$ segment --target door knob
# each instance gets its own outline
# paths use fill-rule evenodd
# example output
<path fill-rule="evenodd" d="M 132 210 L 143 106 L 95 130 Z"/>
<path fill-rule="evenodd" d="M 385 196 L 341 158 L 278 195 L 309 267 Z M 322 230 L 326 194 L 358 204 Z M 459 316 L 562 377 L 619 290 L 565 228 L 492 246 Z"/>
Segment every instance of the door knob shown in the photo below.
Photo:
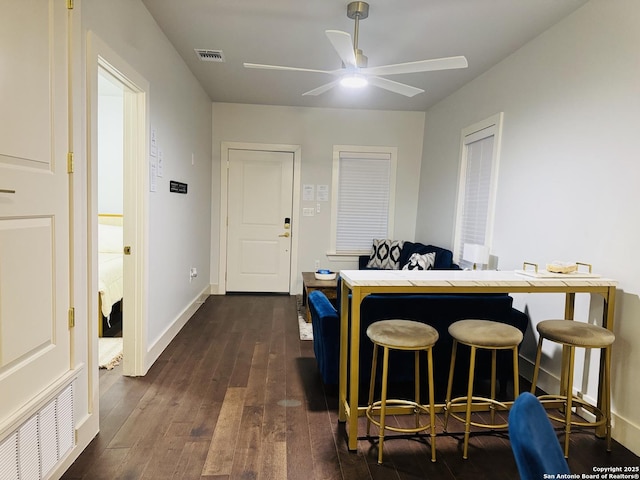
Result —
<path fill-rule="evenodd" d="M 285 232 L 284 234 L 279 235 L 279 237 L 290 237 L 290 233 L 289 232 Z"/>

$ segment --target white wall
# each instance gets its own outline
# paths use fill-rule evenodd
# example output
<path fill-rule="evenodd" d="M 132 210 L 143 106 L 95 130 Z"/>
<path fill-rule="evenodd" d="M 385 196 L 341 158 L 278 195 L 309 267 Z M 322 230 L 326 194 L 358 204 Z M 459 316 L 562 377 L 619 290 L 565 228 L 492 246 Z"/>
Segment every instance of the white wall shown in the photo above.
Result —
<path fill-rule="evenodd" d="M 99 84 L 98 133 L 98 213 L 123 214 L 123 138 L 124 94 L 113 87 L 110 88 L 109 81 L 99 74 L 98 79 Z"/>
<path fill-rule="evenodd" d="M 213 103 L 213 199 L 211 274 L 212 284 L 216 284 L 218 276 L 220 208 L 219 188 L 220 182 L 221 141 L 301 145 L 301 184 L 328 185 L 331 189 L 332 179 L 333 145 L 391 146 L 398 147 L 398 167 L 395 212 L 395 238 L 413 240 L 414 236 L 424 121 L 424 113 L 362 110 L 281 107 L 238 104 Z M 329 251 L 330 213 L 330 201 L 314 217 L 303 217 L 301 211 L 295 212 L 293 221 L 300 221 L 298 266 L 300 271 L 313 271 L 315 258 L 319 260 L 322 267 L 334 269 L 357 268 L 357 262 L 352 259 L 346 262 L 331 262 L 325 254 Z M 315 206 L 315 202 L 301 202 L 300 208 Z M 301 276 L 293 280 L 297 282 L 301 292 Z"/>
<path fill-rule="evenodd" d="M 452 246 L 461 129 L 503 110 L 505 118 L 492 255 L 498 255 L 499 269 L 521 269 L 523 260 L 544 264 L 552 260 L 581 261 L 592 263 L 596 272 L 619 281 L 616 307 L 612 397 L 615 416 L 614 437 L 639 454 L 640 450 L 640 413 L 635 404 L 640 392 L 635 372 L 640 366 L 640 300 L 640 279 L 636 268 L 639 263 L 640 225 L 638 218 L 640 168 L 636 138 L 640 125 L 640 63 L 637 56 L 640 43 L 640 3 L 634 0 L 593 0 L 579 10 L 427 112 L 416 238 L 447 246 Z M 519 308 L 528 310 L 534 324 L 548 316 L 562 314 L 562 297 L 530 295 L 515 299 Z M 600 317 L 602 301 L 584 296 L 578 299 L 577 315 L 591 321 Z M 547 348 L 544 367 L 549 372 L 548 389 L 558 371 L 557 352 Z M 596 363 L 591 361 L 589 381 L 575 381 L 590 398 L 595 396 Z M 534 358 L 535 338 L 527 334 L 522 354 L 527 361 Z"/>
<path fill-rule="evenodd" d="M 149 239 L 148 250 L 149 266 L 147 347 L 151 347 L 203 290 L 207 288 L 209 276 L 209 250 L 211 179 L 211 112 L 209 99 L 141 2 L 137 0 L 84 0 L 82 13 L 84 30 L 93 32 L 150 83 L 149 107 L 151 128 L 156 129 L 159 148 L 163 150 L 164 176 L 158 179 L 157 191 L 148 194 L 149 210 Z M 188 183 L 188 195 L 182 195 L 168 192 L 170 179 Z M 189 270 L 192 266 L 198 269 L 199 275 L 193 282 L 189 282 Z"/>

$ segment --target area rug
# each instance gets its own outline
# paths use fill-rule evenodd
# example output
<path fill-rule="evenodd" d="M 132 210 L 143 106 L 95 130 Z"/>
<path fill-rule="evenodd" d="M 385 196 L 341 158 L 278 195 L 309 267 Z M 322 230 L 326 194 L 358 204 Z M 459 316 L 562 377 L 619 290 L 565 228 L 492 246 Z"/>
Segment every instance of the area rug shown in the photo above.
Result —
<path fill-rule="evenodd" d="M 306 306 L 302 306 L 302 296 L 298 294 L 297 299 L 297 310 L 298 318 L 299 334 L 300 340 L 313 340 L 312 324 L 306 322 Z"/>
<path fill-rule="evenodd" d="M 99 339 L 99 368 L 110 370 L 119 364 L 123 356 L 123 346 L 122 337 L 104 337 Z"/>

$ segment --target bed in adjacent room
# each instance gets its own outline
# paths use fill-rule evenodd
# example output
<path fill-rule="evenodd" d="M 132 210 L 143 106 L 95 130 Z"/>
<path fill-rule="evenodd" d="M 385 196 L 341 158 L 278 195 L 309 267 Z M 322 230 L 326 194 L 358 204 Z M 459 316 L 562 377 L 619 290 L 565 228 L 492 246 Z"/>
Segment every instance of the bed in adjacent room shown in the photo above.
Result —
<path fill-rule="evenodd" d="M 114 214 L 99 214 L 98 229 L 98 264 L 99 286 L 98 298 L 99 302 L 98 325 L 99 336 L 102 337 L 106 332 L 111 331 L 121 326 L 122 319 L 121 310 L 121 304 L 123 296 L 123 238 L 122 215 Z"/>

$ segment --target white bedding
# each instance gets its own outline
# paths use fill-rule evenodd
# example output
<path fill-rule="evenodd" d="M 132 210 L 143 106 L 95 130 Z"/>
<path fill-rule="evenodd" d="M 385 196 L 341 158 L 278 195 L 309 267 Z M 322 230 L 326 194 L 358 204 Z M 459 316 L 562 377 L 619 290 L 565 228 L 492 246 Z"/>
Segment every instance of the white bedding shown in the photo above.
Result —
<path fill-rule="evenodd" d="M 109 317 L 111 313 L 113 305 L 122 299 L 123 295 L 123 259 L 122 253 L 107 253 L 99 252 L 99 294 L 101 299 L 102 313 L 105 317 Z"/>
<path fill-rule="evenodd" d="M 122 226 L 98 224 L 99 244 L 99 263 L 98 267 L 99 275 L 99 293 L 101 301 L 102 314 L 107 318 L 111 313 L 113 305 L 122 299 L 123 295 L 123 249 Z"/>

